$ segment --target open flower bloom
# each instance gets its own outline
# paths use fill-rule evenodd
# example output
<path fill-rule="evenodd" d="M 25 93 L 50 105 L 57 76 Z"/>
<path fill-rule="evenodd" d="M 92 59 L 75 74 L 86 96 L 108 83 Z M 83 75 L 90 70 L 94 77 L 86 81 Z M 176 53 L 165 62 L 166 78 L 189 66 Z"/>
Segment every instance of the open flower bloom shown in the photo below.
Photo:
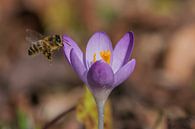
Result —
<path fill-rule="evenodd" d="M 130 58 L 134 44 L 134 37 L 133 32 L 129 32 L 127 33 L 119 40 L 114 49 L 113 50 L 112 44 L 108 36 L 103 32 L 96 32 L 89 40 L 86 49 L 86 55 L 83 54 L 83 53 L 75 42 L 69 37 L 65 35 L 63 37 L 64 42 L 69 42 L 70 46 L 65 43 L 64 44 L 64 50 L 65 56 L 73 68 L 80 78 L 89 88 L 97 99 L 105 99 L 113 89 L 127 79 L 133 71 L 135 67 L 136 62 L 135 59 L 130 60 Z"/>

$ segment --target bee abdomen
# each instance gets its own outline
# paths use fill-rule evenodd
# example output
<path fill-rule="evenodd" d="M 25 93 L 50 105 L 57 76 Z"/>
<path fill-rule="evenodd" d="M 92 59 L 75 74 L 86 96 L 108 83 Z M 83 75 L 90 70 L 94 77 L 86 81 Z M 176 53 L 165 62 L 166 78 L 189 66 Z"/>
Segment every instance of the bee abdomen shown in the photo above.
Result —
<path fill-rule="evenodd" d="M 35 52 L 39 52 L 39 50 L 38 45 L 33 44 L 33 48 L 37 51 Z"/>
<path fill-rule="evenodd" d="M 28 50 L 28 55 L 33 55 L 37 53 L 39 53 L 40 50 L 39 49 L 38 45 L 34 44 L 33 45 L 32 44 Z"/>
<path fill-rule="evenodd" d="M 34 52 L 32 50 L 28 49 L 28 55 L 30 55 L 30 56 L 34 54 Z"/>

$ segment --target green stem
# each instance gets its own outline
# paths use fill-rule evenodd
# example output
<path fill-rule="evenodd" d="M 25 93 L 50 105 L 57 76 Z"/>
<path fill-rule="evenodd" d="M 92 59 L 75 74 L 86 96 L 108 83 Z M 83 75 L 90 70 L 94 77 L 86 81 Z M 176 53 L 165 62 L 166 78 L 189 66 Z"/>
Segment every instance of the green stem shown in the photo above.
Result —
<path fill-rule="evenodd" d="M 100 102 L 96 101 L 97 105 L 98 115 L 98 129 L 104 129 L 104 107 L 105 101 L 98 101 Z"/>
<path fill-rule="evenodd" d="M 98 113 L 98 129 L 104 129 L 104 106 L 107 99 L 109 95 L 112 90 L 113 89 L 107 89 L 104 88 L 100 89 L 98 91 L 98 89 L 94 92 L 92 92 L 95 100 L 96 102 Z"/>

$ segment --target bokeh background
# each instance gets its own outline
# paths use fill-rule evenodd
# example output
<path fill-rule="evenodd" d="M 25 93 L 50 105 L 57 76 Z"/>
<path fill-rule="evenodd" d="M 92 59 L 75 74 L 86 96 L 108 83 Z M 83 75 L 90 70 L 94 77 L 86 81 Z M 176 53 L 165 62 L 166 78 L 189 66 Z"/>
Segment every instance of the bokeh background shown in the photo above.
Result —
<path fill-rule="evenodd" d="M 195 0 L 99 0 L 26 0 L 0 0 L 0 129 L 41 129 L 47 122 L 52 120 L 61 113 L 75 106 L 84 91 L 83 84 L 76 75 L 64 58 L 63 51 L 55 53 L 53 61 L 49 62 L 41 55 L 34 57 L 28 57 L 27 52 L 29 44 L 25 42 L 25 30 L 28 28 L 45 35 L 54 34 L 66 34 L 73 38 L 84 51 L 89 38 L 95 31 L 104 31 L 108 34 L 115 45 L 120 38 L 128 31 L 133 31 L 135 35 L 135 44 L 132 57 L 137 59 L 137 63 L 136 68 L 131 77 L 120 86 L 113 91 L 109 98 L 111 100 L 113 119 L 113 129 L 195 129 Z M 58 121 L 50 128 L 57 129 L 80 129 L 85 128 L 76 119 L 74 111 L 71 111 L 59 121 Z"/>

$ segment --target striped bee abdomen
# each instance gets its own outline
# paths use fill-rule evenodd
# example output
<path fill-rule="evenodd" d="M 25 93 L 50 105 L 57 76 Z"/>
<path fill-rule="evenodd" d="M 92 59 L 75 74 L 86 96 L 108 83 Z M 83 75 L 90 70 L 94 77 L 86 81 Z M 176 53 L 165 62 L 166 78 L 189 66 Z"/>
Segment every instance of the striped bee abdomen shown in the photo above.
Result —
<path fill-rule="evenodd" d="M 37 44 L 33 44 L 29 47 L 28 51 L 28 55 L 34 55 L 42 51 L 42 48 L 39 42 L 35 43 Z"/>

